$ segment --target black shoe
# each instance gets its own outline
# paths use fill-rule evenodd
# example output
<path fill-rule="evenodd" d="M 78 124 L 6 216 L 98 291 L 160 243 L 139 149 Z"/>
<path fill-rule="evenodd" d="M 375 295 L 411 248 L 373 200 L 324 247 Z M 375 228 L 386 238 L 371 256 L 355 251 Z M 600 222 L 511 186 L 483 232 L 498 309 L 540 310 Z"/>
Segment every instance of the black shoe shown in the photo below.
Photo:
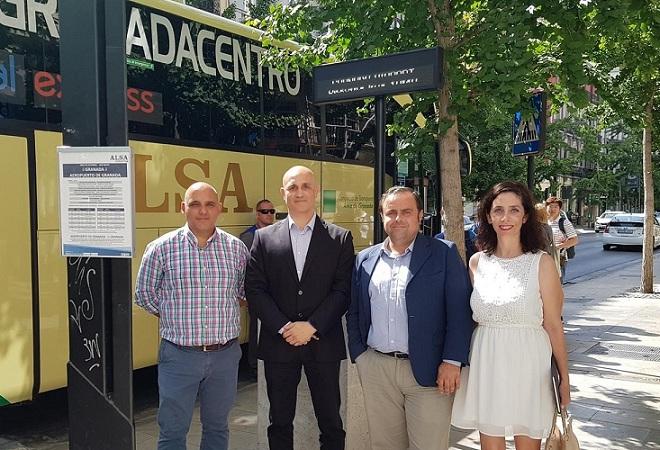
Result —
<path fill-rule="evenodd" d="M 257 368 L 250 368 L 248 374 L 249 372 L 249 377 L 250 381 L 257 382 L 258 380 L 258 372 Z"/>

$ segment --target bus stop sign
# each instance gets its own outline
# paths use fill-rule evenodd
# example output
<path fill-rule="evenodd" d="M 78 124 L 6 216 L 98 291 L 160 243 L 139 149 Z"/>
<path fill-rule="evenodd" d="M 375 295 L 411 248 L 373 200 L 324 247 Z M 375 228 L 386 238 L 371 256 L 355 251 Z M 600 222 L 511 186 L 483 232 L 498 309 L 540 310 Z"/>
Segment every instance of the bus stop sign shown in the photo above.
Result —
<path fill-rule="evenodd" d="M 439 89 L 441 81 L 441 72 L 442 50 L 436 47 L 388 55 L 319 66 L 315 67 L 313 75 L 314 85 L 314 102 L 318 104 L 345 102 L 370 97 L 386 96 L 414 92 Z"/>

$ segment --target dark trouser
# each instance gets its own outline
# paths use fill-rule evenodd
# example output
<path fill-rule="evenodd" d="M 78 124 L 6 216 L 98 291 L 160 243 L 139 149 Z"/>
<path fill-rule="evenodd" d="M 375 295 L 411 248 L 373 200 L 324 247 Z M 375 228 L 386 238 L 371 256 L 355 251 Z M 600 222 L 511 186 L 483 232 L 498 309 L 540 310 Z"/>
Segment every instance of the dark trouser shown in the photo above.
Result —
<path fill-rule="evenodd" d="M 256 314 L 249 313 L 249 325 L 248 348 L 248 364 L 251 369 L 257 369 L 258 328 L 258 322 Z"/>
<path fill-rule="evenodd" d="M 295 414 L 297 395 L 297 389 L 301 376 L 301 369 L 304 368 L 310 390 L 312 401 L 320 432 L 320 438 L 321 450 L 343 450 L 345 442 L 345 433 L 339 412 L 340 406 L 339 374 L 340 362 L 316 362 L 312 361 L 284 363 L 264 361 L 265 376 L 267 384 L 267 389 L 270 405 L 268 434 L 269 446 L 270 450 L 293 450 L 293 422 Z"/>

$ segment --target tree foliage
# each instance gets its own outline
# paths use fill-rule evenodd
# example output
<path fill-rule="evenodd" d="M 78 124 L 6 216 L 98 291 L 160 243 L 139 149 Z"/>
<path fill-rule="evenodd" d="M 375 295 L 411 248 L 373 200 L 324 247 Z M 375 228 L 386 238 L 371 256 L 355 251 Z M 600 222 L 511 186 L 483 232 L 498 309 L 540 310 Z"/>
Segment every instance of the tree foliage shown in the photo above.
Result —
<path fill-rule="evenodd" d="M 293 39 L 305 45 L 287 60 L 308 67 L 325 62 L 383 55 L 417 48 L 438 46 L 443 49 L 442 86 L 437 92 L 414 95 L 414 102 L 398 115 L 389 130 L 396 133 L 407 149 L 432 149 L 431 141 L 437 140 L 440 153 L 444 203 L 448 221 L 448 237 L 458 243 L 462 242 L 461 182 L 458 167 L 458 135 L 464 125 L 464 119 L 477 111 L 496 110 L 508 117 L 528 101 L 530 88 L 543 88 L 556 100 L 566 99 L 571 91 L 574 103 L 585 104 L 586 96 L 579 87 L 586 81 L 581 62 L 581 55 L 588 43 L 581 17 L 585 5 L 554 0 L 538 1 L 533 6 L 512 0 L 428 0 L 424 2 L 404 2 L 392 0 L 318 0 L 313 7 L 310 3 L 299 4 L 291 8 L 281 7 L 272 8 L 270 17 L 252 23 L 268 31 L 268 39 Z M 414 119 L 420 111 L 429 119 L 424 130 L 414 126 Z M 550 75 L 558 76 L 562 83 L 549 83 Z M 274 59 L 288 58 L 280 53 L 273 55 Z"/>
<path fill-rule="evenodd" d="M 635 129 L 643 131 L 642 156 L 644 189 L 645 233 L 642 269 L 641 289 L 645 292 L 653 292 L 653 232 L 654 185 L 652 152 L 654 147 L 653 137 L 659 129 L 660 95 L 660 11 L 660 2 L 656 0 L 645 1 L 635 0 L 603 0 L 589 5 L 590 10 L 585 19 L 586 26 L 592 43 L 587 54 L 587 69 L 600 94 L 625 122 Z"/>

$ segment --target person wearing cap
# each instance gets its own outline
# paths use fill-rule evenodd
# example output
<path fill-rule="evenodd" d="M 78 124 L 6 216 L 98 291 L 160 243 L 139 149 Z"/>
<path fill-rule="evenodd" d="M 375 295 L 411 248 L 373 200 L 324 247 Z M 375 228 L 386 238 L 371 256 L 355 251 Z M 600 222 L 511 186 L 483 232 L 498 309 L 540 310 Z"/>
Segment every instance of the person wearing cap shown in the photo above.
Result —
<path fill-rule="evenodd" d="M 276 210 L 272 202 L 266 198 L 258 201 L 255 207 L 256 222 L 240 234 L 239 238 L 245 244 L 248 249 L 251 249 L 255 233 L 259 229 L 264 228 L 274 223 Z M 257 319 L 254 314 L 249 314 L 249 321 L 248 349 L 247 360 L 251 372 L 251 376 L 255 381 L 257 377 L 257 350 L 258 330 Z"/>
<path fill-rule="evenodd" d="M 560 252 L 560 259 L 561 281 L 563 285 L 565 282 L 566 267 L 568 259 L 567 249 L 573 247 L 578 244 L 578 238 L 577 233 L 573 225 L 567 217 L 561 217 L 560 213 L 563 205 L 562 200 L 554 196 L 550 196 L 545 202 L 546 208 L 548 215 L 548 224 L 552 229 L 555 246 Z"/>

